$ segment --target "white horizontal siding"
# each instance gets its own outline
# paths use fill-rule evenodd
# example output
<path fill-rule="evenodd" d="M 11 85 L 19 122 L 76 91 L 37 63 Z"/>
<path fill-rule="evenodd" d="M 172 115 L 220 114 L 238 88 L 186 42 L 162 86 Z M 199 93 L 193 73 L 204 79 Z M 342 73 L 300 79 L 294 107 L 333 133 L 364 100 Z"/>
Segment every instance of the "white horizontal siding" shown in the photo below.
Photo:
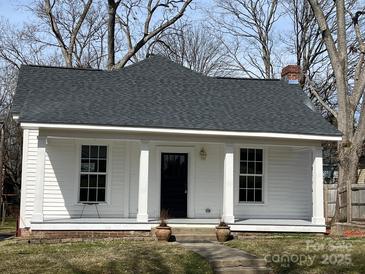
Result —
<path fill-rule="evenodd" d="M 236 159 L 234 215 L 239 218 L 311 218 L 312 200 L 311 155 L 309 150 L 282 146 L 272 147 L 265 145 L 266 165 L 265 203 L 262 205 L 238 204 L 238 175 L 237 166 L 238 156 Z M 194 158 L 194 173 L 189 184 L 193 189 L 193 198 L 191 202 L 193 207 L 193 218 L 220 218 L 222 213 L 223 171 L 223 144 L 190 143 L 161 141 L 150 143 L 149 211 L 150 217 L 157 217 L 160 211 L 160 183 L 158 175 L 160 168 L 159 155 L 160 151 L 157 147 L 170 147 L 189 148 L 190 156 Z M 77 204 L 79 175 L 78 171 L 80 158 L 78 147 L 84 141 L 68 139 L 48 139 L 45 161 L 45 172 L 43 213 L 45 219 L 59 219 L 73 217 L 80 217 L 83 206 Z M 105 141 L 109 147 L 110 159 L 110 185 L 108 185 L 109 204 L 98 206 L 101 217 L 133 217 L 137 215 L 138 195 L 139 141 Z M 24 165 L 25 177 L 23 184 L 25 197 L 22 201 L 22 215 L 29 222 L 33 213 L 35 194 L 35 187 L 37 180 L 37 130 L 30 130 L 27 137 L 26 161 Z M 84 213 L 84 217 L 97 217 L 95 206 L 87 206 Z M 203 146 L 207 153 L 207 160 L 201 160 L 199 152 Z M 104 143 L 101 139 L 97 143 Z M 209 208 L 210 213 L 206 212 Z"/>
<path fill-rule="evenodd" d="M 188 192 L 192 193 L 193 197 L 188 199 L 191 214 L 187 217 L 204 218 L 219 218 L 222 211 L 222 194 L 223 166 L 222 145 L 190 144 L 174 142 L 150 142 L 150 149 L 149 180 L 148 211 L 149 217 L 154 218 L 159 216 L 160 210 L 160 171 L 161 167 L 160 158 L 158 154 L 164 152 L 169 152 L 177 150 L 180 152 L 189 154 L 189 161 Z M 131 171 L 130 198 L 130 216 L 135 217 L 137 213 L 138 197 L 138 181 L 139 159 L 139 142 L 130 143 L 131 157 L 130 167 Z M 200 158 L 200 149 L 204 146 L 208 153 L 208 157 L 205 161 Z M 206 212 L 207 208 L 211 212 Z"/>
<path fill-rule="evenodd" d="M 265 199 L 264 204 L 260 204 L 256 205 L 243 203 L 238 203 L 238 177 L 235 185 L 236 195 L 235 216 L 239 218 L 298 218 L 309 219 L 312 214 L 312 189 L 311 166 L 311 151 L 304 149 L 285 147 L 270 147 L 265 149 L 266 159 L 266 169 L 264 189 L 264 195 Z"/>
<path fill-rule="evenodd" d="M 29 227 L 33 212 L 34 207 L 35 195 L 35 189 L 37 178 L 37 174 L 36 169 L 37 165 L 38 141 L 38 137 L 39 131 L 32 129 L 23 130 L 22 166 L 21 196 L 20 215 L 20 228 Z"/>
<path fill-rule="evenodd" d="M 72 140 L 49 140 L 46 151 L 45 170 L 44 195 L 43 209 L 44 219 L 57 219 L 73 217 L 80 217 L 83 209 L 84 209 L 83 217 L 97 217 L 97 212 L 95 206 L 85 206 L 78 204 L 79 172 L 78 173 L 80 157 L 79 148 L 82 143 Z M 125 179 L 124 175 L 125 171 L 125 144 L 122 142 L 111 142 L 106 144 L 109 148 L 108 153 L 110 154 L 108 160 L 108 165 L 110 165 L 109 180 L 107 187 L 107 196 L 108 204 L 101 204 L 97 206 L 101 217 L 123 217 L 123 202 L 124 198 L 123 193 Z"/>
<path fill-rule="evenodd" d="M 27 139 L 27 144 L 28 144 L 26 152 L 24 150 L 22 154 L 26 154 L 26 163 L 24 168 L 25 170 L 25 180 L 22 184 L 22 188 L 25 188 L 25 192 L 26 200 L 25 198 L 24 222 L 29 226 L 30 221 L 32 217 L 33 213 L 35 197 L 35 189 L 37 181 L 37 164 L 38 142 L 38 137 L 39 131 L 34 129 L 28 130 Z"/>
<path fill-rule="evenodd" d="M 207 157 L 204 161 L 200 157 L 200 151 L 203 146 L 198 146 L 196 153 L 196 172 L 195 193 L 195 217 L 202 218 L 218 218 L 222 215 L 223 201 L 223 151 L 223 145 L 204 145 L 204 148 L 207 153 Z"/>

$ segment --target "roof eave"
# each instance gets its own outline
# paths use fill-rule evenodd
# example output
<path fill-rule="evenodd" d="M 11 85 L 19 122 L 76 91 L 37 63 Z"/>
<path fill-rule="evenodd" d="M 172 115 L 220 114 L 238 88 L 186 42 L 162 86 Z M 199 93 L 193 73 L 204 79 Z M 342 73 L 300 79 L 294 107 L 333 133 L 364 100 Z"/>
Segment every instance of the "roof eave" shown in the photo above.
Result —
<path fill-rule="evenodd" d="M 24 129 L 64 129 L 106 131 L 141 133 L 154 133 L 177 134 L 189 135 L 214 136 L 241 137 L 257 137 L 264 138 L 287 139 L 309 140 L 318 141 L 341 141 L 342 137 L 338 135 L 322 135 L 312 134 L 290 133 L 259 132 L 230 131 L 215 130 L 193 129 L 164 128 L 150 127 L 113 126 L 99 125 L 72 124 L 42 123 L 21 122 L 21 127 Z"/>

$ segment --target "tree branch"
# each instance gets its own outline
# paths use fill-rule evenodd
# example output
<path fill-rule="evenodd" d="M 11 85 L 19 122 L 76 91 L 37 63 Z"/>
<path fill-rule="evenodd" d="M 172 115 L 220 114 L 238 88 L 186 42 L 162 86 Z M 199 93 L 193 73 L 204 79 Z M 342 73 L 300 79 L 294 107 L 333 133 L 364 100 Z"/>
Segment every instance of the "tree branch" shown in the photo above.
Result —
<path fill-rule="evenodd" d="M 313 96 L 315 96 L 319 103 L 328 111 L 334 116 L 337 121 L 338 113 L 334 110 L 324 101 L 316 90 L 312 81 L 309 80 L 309 75 L 307 75 L 307 79 L 308 85 L 309 90 Z"/>
<path fill-rule="evenodd" d="M 193 0 L 185 0 L 184 3 L 180 9 L 175 16 L 168 20 L 164 23 L 159 26 L 152 31 L 147 33 L 144 33 L 142 38 L 130 49 L 128 51 L 123 57 L 113 68 L 114 69 L 118 69 L 124 67 L 127 63 L 145 44 L 156 35 L 172 25 L 179 19 L 183 16 L 187 8 Z M 147 25 L 147 30 L 150 21 L 152 17 L 150 18 L 152 15 L 156 6 L 155 7 L 151 9 L 147 16 L 145 23 L 144 31 L 146 31 L 146 23 Z M 150 0 L 148 4 L 149 5 L 150 5 L 152 1 Z M 156 5 L 161 5 L 157 3 Z M 149 8 L 149 6 L 146 7 Z"/>

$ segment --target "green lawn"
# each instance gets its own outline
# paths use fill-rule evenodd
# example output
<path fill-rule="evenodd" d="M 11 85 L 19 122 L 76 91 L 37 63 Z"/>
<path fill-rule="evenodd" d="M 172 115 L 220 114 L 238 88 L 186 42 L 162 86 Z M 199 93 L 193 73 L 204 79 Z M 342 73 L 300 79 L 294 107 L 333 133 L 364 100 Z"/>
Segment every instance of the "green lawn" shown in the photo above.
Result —
<path fill-rule="evenodd" d="M 188 251 L 178 245 L 169 243 L 161 243 L 153 241 L 124 241 L 120 240 L 70 243 L 54 244 L 34 244 L 20 243 L 13 240 L 0 242 L 0 273 L 113 273 L 213 273 L 208 263 L 198 255 Z"/>
<path fill-rule="evenodd" d="M 271 238 L 257 236 L 257 238 L 251 239 L 234 240 L 226 243 L 228 246 L 238 248 L 264 258 L 271 261 L 269 264 L 275 273 L 365 273 L 365 238 L 334 238 L 322 236 L 294 235 L 281 235 Z"/>
<path fill-rule="evenodd" d="M 6 218 L 3 227 L 1 224 L 1 219 L 0 222 L 0 234 L 15 234 L 16 228 L 16 219 L 12 218 Z"/>

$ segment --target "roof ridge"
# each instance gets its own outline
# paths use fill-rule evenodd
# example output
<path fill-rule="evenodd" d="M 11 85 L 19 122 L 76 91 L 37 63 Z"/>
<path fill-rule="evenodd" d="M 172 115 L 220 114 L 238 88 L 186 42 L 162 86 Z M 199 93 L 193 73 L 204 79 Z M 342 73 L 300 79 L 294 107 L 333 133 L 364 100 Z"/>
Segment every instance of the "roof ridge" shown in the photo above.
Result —
<path fill-rule="evenodd" d="M 242 77 L 238 78 L 240 77 L 228 77 L 220 76 L 216 76 L 211 78 L 219 79 L 236 80 L 248 80 L 265 81 L 281 81 L 281 79 L 272 79 L 256 78 Z"/>
<path fill-rule="evenodd" d="M 66 69 L 73 70 L 77 70 L 94 71 L 105 71 L 105 70 L 93 68 L 87 68 L 73 67 L 57 66 L 45 65 L 27 64 L 23 64 L 20 66 L 25 67 L 41 67 L 46 68 L 59 69 L 63 69 L 68 70 Z"/>
<path fill-rule="evenodd" d="M 200 72 L 194 70 L 187 67 L 182 64 L 176 62 L 172 60 L 166 56 L 158 54 L 151 54 L 142 60 L 134 63 L 130 65 L 124 67 L 119 70 L 120 71 L 127 70 L 130 68 L 132 68 L 136 67 L 145 63 L 153 61 L 153 59 L 158 59 L 163 60 L 168 63 L 172 64 L 179 68 L 187 71 L 190 73 L 198 75 L 202 77 L 208 78 L 212 78 Z M 118 70 L 114 70 L 117 71 L 118 71 Z"/>

